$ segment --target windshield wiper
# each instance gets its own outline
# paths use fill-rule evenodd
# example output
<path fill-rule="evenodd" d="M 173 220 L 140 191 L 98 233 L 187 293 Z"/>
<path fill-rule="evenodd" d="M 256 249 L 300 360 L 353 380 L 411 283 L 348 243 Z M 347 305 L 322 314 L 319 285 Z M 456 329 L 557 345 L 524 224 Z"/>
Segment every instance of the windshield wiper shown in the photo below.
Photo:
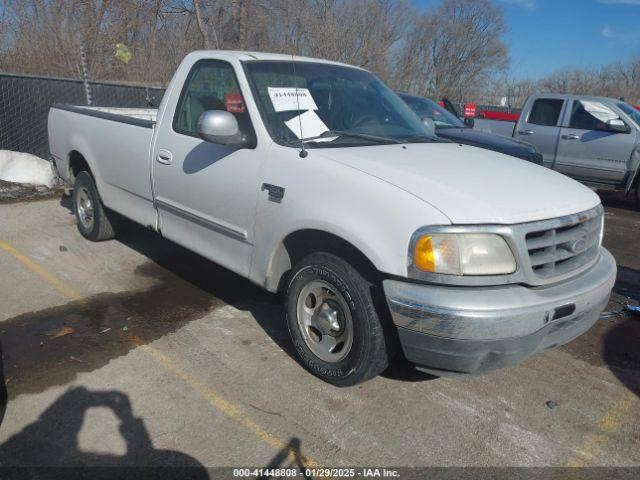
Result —
<path fill-rule="evenodd" d="M 404 140 L 404 142 L 411 143 L 428 142 L 426 143 L 440 143 L 444 141 L 443 139 L 439 138 L 432 137 L 425 135 L 417 135 L 408 138 Z"/>
<path fill-rule="evenodd" d="M 328 132 L 324 132 L 330 136 L 336 135 L 375 141 L 381 143 L 389 143 L 387 142 L 396 143 L 403 143 L 399 140 L 391 137 L 372 135 L 363 133 L 343 131 L 339 130 L 331 130 Z"/>
<path fill-rule="evenodd" d="M 380 143 L 403 143 L 399 140 L 391 137 L 372 135 L 363 133 L 343 131 L 341 130 L 328 130 L 317 136 L 307 137 L 300 139 L 293 139 L 285 141 L 289 145 L 293 145 L 307 142 L 320 139 L 326 139 L 335 136 L 341 136 L 355 138 L 372 141 Z"/>

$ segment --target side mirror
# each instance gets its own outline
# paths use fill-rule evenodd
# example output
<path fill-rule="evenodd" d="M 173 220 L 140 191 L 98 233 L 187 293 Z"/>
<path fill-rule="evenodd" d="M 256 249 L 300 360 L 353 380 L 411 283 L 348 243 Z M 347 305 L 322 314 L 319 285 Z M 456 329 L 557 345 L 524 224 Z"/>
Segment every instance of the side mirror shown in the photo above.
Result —
<path fill-rule="evenodd" d="M 219 144 L 237 146 L 242 146 L 243 142 L 242 134 L 240 130 L 236 119 L 234 115 L 226 111 L 218 110 L 209 110 L 202 113 L 198 119 L 196 129 L 199 137 L 208 142 Z"/>
<path fill-rule="evenodd" d="M 463 121 L 465 125 L 469 128 L 473 128 L 475 123 L 475 122 L 474 118 L 469 117 L 465 117 Z"/>
<path fill-rule="evenodd" d="M 436 128 L 436 126 L 434 120 L 430 117 L 422 117 L 422 121 L 423 123 L 427 128 L 430 132 L 435 134 Z"/>
<path fill-rule="evenodd" d="M 611 132 L 620 133 L 630 133 L 630 127 L 624 123 L 624 121 L 620 119 L 611 119 L 606 121 L 606 130 Z"/>

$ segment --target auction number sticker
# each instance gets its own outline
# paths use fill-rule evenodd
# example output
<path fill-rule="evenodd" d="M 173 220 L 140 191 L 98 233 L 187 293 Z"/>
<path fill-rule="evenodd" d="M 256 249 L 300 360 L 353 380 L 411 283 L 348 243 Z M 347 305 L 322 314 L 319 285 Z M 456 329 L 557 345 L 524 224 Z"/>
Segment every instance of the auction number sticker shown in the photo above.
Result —
<path fill-rule="evenodd" d="M 299 110 L 303 111 L 310 110 L 317 110 L 318 108 L 309 90 L 305 88 L 273 87 L 268 87 L 268 93 L 274 108 L 276 112 L 289 111 L 295 111 Z"/>

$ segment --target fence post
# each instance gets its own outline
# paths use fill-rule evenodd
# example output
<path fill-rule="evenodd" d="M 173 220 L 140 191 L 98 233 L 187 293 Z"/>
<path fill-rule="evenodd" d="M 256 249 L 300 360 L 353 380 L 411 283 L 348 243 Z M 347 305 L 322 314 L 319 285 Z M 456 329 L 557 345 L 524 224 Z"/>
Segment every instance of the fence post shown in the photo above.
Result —
<path fill-rule="evenodd" d="M 85 48 L 83 44 L 81 44 L 80 47 L 81 65 L 84 84 L 87 105 L 92 105 L 91 88 L 89 83 L 87 67 L 86 58 L 86 53 Z"/>

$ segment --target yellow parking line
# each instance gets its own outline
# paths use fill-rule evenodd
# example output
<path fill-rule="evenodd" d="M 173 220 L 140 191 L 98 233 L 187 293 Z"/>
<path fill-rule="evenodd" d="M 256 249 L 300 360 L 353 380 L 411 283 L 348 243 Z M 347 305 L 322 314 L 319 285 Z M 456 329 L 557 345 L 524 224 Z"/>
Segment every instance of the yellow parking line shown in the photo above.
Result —
<path fill-rule="evenodd" d="M 53 287 L 67 299 L 77 300 L 83 297 L 71 287 L 28 257 L 17 250 L 7 243 L 0 240 L 0 248 L 12 256 L 30 270 L 35 273 Z"/>
<path fill-rule="evenodd" d="M 312 468 L 318 468 L 320 464 L 309 458 L 301 455 L 299 451 L 287 445 L 283 440 L 267 431 L 240 410 L 225 399 L 206 384 L 191 374 L 178 367 L 173 361 L 161 352 L 138 339 L 134 339 L 135 344 L 148 354 L 167 370 L 187 384 L 195 390 L 211 404 L 215 408 L 236 422 L 242 425 L 249 430 L 257 437 L 267 444 L 282 451 L 286 452 L 288 457 L 297 461 L 301 465 Z"/>
<path fill-rule="evenodd" d="M 248 429 L 251 433 L 265 443 L 286 453 L 287 458 L 295 461 L 303 467 L 318 468 L 319 464 L 313 459 L 303 456 L 298 449 L 292 447 L 278 437 L 269 432 L 199 379 L 178 366 L 168 357 L 158 350 L 134 337 L 131 341 L 139 348 L 173 375 L 188 385 L 202 396 L 209 404 L 232 420 Z M 82 300 L 82 295 L 70 286 L 30 258 L 7 243 L 0 240 L 0 248 L 12 256 L 27 268 L 38 275 L 66 298 L 72 300 Z"/>
<path fill-rule="evenodd" d="M 594 430 L 578 449 L 579 454 L 571 458 L 566 465 L 568 467 L 582 467 L 587 466 L 595 459 L 602 444 L 606 442 L 608 436 L 616 432 L 622 424 L 624 415 L 631 409 L 637 399 L 632 392 L 626 391 L 624 395 L 609 409 L 601 416 Z"/>

